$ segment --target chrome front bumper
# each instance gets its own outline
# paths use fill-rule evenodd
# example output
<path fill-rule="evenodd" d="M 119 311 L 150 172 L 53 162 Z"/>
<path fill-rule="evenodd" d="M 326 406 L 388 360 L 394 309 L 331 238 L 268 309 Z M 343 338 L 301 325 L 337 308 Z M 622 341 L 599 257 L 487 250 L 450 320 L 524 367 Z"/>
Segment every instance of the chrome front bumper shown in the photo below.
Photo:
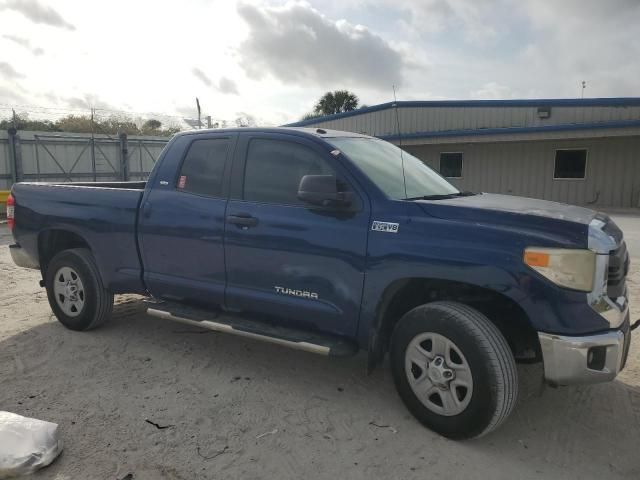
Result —
<path fill-rule="evenodd" d="M 604 382 L 613 380 L 624 366 L 628 355 L 631 333 L 629 322 L 629 306 L 624 283 L 620 286 L 620 282 L 624 282 L 628 265 L 628 257 L 620 268 L 624 268 L 623 274 L 610 289 L 610 266 L 611 256 L 625 245 L 621 233 L 618 241 L 607 229 L 607 217 L 597 216 L 589 223 L 588 234 L 588 248 L 596 254 L 593 287 L 592 291 L 587 293 L 587 301 L 590 307 L 608 323 L 608 330 L 603 333 L 584 336 L 567 336 L 538 332 L 544 366 L 545 381 L 553 385 L 567 385 Z"/>
<path fill-rule="evenodd" d="M 627 356 L 631 333 L 627 327 L 626 332 L 619 330 L 609 331 L 601 334 L 586 336 L 565 336 L 538 332 L 543 358 L 545 380 L 555 386 L 604 382 L 613 380 L 623 367 Z"/>

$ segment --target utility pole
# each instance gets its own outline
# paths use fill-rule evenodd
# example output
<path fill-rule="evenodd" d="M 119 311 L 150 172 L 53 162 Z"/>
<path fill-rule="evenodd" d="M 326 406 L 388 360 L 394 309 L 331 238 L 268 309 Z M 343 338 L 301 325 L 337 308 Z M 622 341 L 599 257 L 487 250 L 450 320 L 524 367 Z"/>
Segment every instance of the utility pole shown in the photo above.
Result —
<path fill-rule="evenodd" d="M 198 114 L 198 128 L 200 129 L 202 128 L 201 117 L 201 109 L 199 100 L 196 96 L 196 102 Z"/>
<path fill-rule="evenodd" d="M 129 181 L 129 163 L 128 140 L 128 136 L 126 132 L 122 131 L 119 133 L 120 153 L 121 177 L 123 181 Z"/>
<path fill-rule="evenodd" d="M 91 156 L 92 164 L 93 182 L 97 181 L 96 157 L 95 154 L 95 108 L 91 107 L 91 136 L 90 140 L 91 144 Z"/>
<path fill-rule="evenodd" d="M 15 111 L 16 110 L 12 108 L 12 116 L 13 128 L 17 130 L 17 116 Z"/>

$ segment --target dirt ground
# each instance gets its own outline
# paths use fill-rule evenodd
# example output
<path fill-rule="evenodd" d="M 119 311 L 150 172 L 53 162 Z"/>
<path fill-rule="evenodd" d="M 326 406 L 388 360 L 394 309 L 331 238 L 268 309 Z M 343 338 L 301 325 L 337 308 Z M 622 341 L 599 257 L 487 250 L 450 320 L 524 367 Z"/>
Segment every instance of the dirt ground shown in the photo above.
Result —
<path fill-rule="evenodd" d="M 349 359 L 332 359 L 193 328 L 146 316 L 140 298 L 129 296 L 118 297 L 113 320 L 98 331 L 77 333 L 66 330 L 53 318 L 43 289 L 38 286 L 38 272 L 15 268 L 8 254 L 9 235 L 5 225 L 0 226 L 0 278 L 4 287 L 0 293 L 0 409 L 60 424 L 65 445 L 62 457 L 34 477 L 45 479 L 106 479 L 295 478 L 402 479 L 421 478 L 462 479 L 567 479 L 640 478 L 640 333 L 635 335 L 627 368 L 612 384 L 554 389 L 540 386 L 541 366 L 520 367 L 520 402 L 512 416 L 498 431 L 478 440 L 459 443 L 446 440 L 420 426 L 408 413 L 395 392 L 387 365 L 366 377 L 364 355 Z M 640 268 L 634 263 L 629 281 L 633 319 L 640 315 Z M 625 218 L 624 227 L 640 231 L 640 217 Z"/>

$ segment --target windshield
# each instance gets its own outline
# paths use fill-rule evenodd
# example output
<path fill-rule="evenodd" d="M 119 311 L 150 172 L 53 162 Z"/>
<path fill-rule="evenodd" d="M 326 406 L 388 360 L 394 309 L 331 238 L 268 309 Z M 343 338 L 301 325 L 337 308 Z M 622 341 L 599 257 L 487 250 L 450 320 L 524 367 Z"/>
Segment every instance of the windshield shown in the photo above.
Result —
<path fill-rule="evenodd" d="M 461 192 L 417 158 L 403 150 L 401 159 L 401 149 L 388 142 L 373 138 L 339 137 L 326 140 L 345 154 L 391 199 L 401 199 L 414 198 L 426 196 L 455 195 Z M 402 163 L 404 163 L 404 180 L 403 178 Z M 406 178 L 406 192 L 403 184 Z"/>

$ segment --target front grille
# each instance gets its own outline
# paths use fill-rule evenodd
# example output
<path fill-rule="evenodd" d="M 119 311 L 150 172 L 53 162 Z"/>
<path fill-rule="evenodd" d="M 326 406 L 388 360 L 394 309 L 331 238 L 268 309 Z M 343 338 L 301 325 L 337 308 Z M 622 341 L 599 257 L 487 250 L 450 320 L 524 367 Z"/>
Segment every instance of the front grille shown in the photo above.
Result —
<path fill-rule="evenodd" d="M 625 294 L 625 281 L 628 271 L 630 262 L 628 253 L 625 242 L 623 241 L 618 248 L 610 253 L 609 258 L 608 278 L 607 287 L 607 295 L 614 300 Z"/>

